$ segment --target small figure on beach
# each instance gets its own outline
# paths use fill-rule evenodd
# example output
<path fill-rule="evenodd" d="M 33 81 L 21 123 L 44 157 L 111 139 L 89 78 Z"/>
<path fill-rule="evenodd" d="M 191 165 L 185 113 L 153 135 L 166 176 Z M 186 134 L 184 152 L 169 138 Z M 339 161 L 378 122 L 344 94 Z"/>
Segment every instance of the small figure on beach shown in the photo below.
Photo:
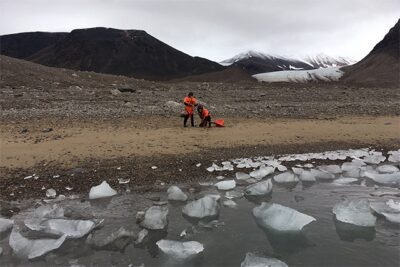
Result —
<path fill-rule="evenodd" d="M 208 123 L 208 127 L 211 127 L 211 114 L 208 109 L 203 106 L 204 105 L 199 104 L 197 108 L 198 113 L 201 120 L 200 127 L 206 127 Z"/>
<path fill-rule="evenodd" d="M 185 97 L 183 102 L 184 102 L 185 107 L 184 122 L 184 127 L 187 127 L 187 121 L 190 117 L 191 122 L 191 126 L 194 127 L 194 119 L 193 115 L 194 111 L 194 107 L 197 106 L 197 101 L 195 97 L 194 96 L 193 92 L 189 92 L 188 94 L 189 95 Z"/>

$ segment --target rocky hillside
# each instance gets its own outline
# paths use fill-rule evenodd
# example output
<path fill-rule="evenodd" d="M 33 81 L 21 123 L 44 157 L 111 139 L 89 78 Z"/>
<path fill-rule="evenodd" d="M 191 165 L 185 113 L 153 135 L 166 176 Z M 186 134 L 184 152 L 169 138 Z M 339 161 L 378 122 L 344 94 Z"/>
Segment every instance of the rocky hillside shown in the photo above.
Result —
<path fill-rule="evenodd" d="M 107 28 L 91 28 L 74 30 L 54 42 L 48 42 L 49 46 L 45 46 L 45 42 L 34 51 L 30 47 L 29 38 L 23 38 L 19 45 L 15 44 L 20 35 L 6 36 L 0 37 L 7 39 L 8 44 L 4 50 L 2 48 L 2 54 L 13 56 L 44 65 L 53 67 L 66 68 L 75 70 L 90 71 L 157 80 L 163 80 L 221 70 L 224 69 L 221 65 L 203 58 L 193 57 L 171 47 L 143 31 L 139 30 L 122 30 Z M 39 33 L 28 33 L 33 37 Z"/>
<path fill-rule="evenodd" d="M 345 73 L 341 80 L 348 83 L 353 83 L 369 85 L 395 86 L 400 87 L 400 65 L 399 61 L 400 47 L 400 19 L 395 25 L 385 36 L 372 50 L 368 55 L 359 62 L 351 66 L 349 66 L 341 69 L 345 71 Z"/>

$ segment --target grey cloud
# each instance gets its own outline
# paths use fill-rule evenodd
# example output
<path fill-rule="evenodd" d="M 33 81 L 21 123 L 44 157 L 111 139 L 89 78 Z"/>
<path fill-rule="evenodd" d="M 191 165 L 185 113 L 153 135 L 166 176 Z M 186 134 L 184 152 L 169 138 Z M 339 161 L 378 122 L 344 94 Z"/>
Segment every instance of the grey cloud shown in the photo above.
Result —
<path fill-rule="evenodd" d="M 340 0 L 330 1 L 308 0 L 271 0 L 267 1 L 257 0 L 240 1 L 214 0 L 195 1 L 189 0 L 107 0 L 71 0 L 67 1 L 33 0 L 1 0 L 0 7 L 2 11 L 0 22 L 0 34 L 37 30 L 46 31 L 69 31 L 75 28 L 101 26 L 128 29 L 144 29 L 157 38 L 189 54 L 202 56 L 218 61 L 232 56 L 237 53 L 251 49 L 273 54 L 300 55 L 324 52 L 328 54 L 346 56 L 359 59 L 369 52 L 373 47 L 395 23 L 400 16 L 400 2 L 396 0 Z"/>

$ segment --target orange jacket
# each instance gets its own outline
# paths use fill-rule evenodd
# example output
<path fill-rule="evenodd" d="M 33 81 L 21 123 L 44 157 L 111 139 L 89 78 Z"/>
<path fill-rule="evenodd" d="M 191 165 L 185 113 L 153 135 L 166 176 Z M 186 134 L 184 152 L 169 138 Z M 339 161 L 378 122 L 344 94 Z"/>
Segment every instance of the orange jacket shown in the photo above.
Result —
<path fill-rule="evenodd" d="M 210 113 L 208 109 L 204 108 L 203 109 L 200 115 L 201 119 L 205 119 L 206 117 L 210 116 Z"/>
<path fill-rule="evenodd" d="M 187 114 L 193 114 L 194 107 L 197 103 L 197 101 L 194 97 L 190 97 L 188 96 L 184 98 L 185 110 Z"/>

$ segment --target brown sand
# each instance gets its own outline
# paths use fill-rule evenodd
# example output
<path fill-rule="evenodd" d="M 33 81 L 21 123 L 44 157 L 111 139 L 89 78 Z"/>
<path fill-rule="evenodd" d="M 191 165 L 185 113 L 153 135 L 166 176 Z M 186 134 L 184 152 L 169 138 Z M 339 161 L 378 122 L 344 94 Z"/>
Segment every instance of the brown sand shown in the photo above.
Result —
<path fill-rule="evenodd" d="M 305 144 L 321 142 L 343 142 L 366 143 L 372 145 L 387 143 L 400 138 L 400 117 L 353 117 L 339 118 L 332 120 L 292 120 L 288 119 L 270 120 L 240 119 L 227 119 L 227 127 L 206 129 L 194 128 L 182 128 L 180 121 L 175 118 L 158 118 L 130 120 L 114 123 L 107 122 L 68 126 L 53 125 L 40 122 L 15 126 L 5 125 L 1 126 L 0 138 L 1 146 L 1 155 L 0 167 L 15 168 L 29 168 L 40 162 L 57 162 L 65 166 L 71 166 L 75 163 L 90 158 L 96 158 L 103 159 L 136 155 L 140 156 L 173 155 L 194 152 L 209 148 L 230 148 L 238 146 L 293 144 Z M 53 132 L 43 133 L 41 130 L 44 125 L 55 128 Z M 29 128 L 29 133 L 22 134 L 18 132 L 21 127 Z"/>

